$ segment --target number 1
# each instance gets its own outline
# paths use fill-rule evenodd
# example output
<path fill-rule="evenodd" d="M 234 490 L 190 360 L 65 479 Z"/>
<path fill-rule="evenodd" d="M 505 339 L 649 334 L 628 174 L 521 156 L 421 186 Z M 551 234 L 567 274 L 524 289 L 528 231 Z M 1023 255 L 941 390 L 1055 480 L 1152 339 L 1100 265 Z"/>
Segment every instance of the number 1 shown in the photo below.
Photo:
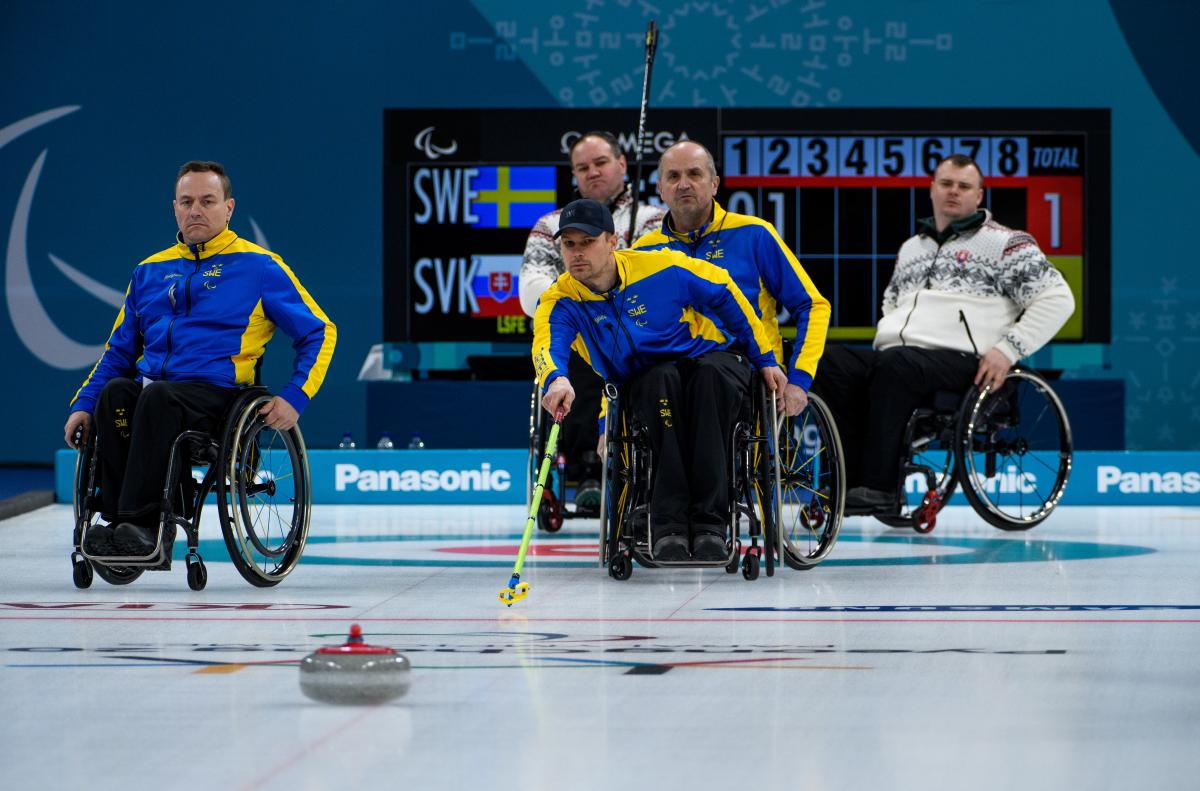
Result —
<path fill-rule="evenodd" d="M 1061 246 L 1061 201 L 1059 193 L 1046 193 L 1043 200 L 1050 203 L 1051 234 L 1050 247 L 1057 248 Z"/>

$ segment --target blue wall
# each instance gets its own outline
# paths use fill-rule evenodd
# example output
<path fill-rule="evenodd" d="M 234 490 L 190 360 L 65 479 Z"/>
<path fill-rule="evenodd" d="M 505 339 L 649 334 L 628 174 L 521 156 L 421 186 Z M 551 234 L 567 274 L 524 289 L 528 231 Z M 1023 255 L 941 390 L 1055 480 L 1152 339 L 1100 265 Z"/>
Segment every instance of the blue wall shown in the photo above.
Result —
<path fill-rule="evenodd" d="M 339 348 L 324 388 L 304 418 L 305 433 L 313 447 L 332 446 L 343 431 L 365 432 L 366 390 L 354 379 L 367 350 L 380 337 L 382 108 L 386 107 L 555 106 L 637 106 L 645 3 L 630 0 L 531 2 L 445 0 L 439 4 L 279 2 L 179 4 L 42 2 L 7 3 L 0 17 L 0 231 L 5 267 L 0 346 L 9 386 L 0 396 L 5 422 L 0 461 L 50 461 L 72 395 L 94 355 L 115 314 L 104 289 L 122 291 L 134 263 L 172 241 L 171 181 L 176 165 L 191 157 L 226 162 L 236 186 L 235 230 L 253 239 L 259 234 L 289 263 L 340 327 Z M 662 36 L 653 97 L 657 106 L 816 106 L 1111 107 L 1113 111 L 1113 345 L 1096 353 L 1062 355 L 1077 362 L 1070 376 L 1118 375 L 1128 382 L 1127 441 L 1130 448 L 1200 447 L 1200 379 L 1192 362 L 1200 351 L 1200 287 L 1190 229 L 1199 174 L 1196 111 L 1186 104 L 1197 69 L 1192 41 L 1198 14 L 1190 5 L 1116 2 L 898 3 L 805 0 L 718 4 L 676 1 L 657 4 Z M 291 350 L 282 338 L 270 347 L 267 384 L 286 379 Z"/>

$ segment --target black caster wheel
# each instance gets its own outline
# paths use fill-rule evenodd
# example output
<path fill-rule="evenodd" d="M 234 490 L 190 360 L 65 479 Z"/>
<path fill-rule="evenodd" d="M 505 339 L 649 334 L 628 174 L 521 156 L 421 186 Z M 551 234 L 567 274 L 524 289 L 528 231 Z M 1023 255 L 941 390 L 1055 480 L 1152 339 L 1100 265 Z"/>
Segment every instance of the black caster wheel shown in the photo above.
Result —
<path fill-rule="evenodd" d="M 537 516 L 537 526 L 540 530 L 551 533 L 558 532 L 561 528 L 563 524 L 563 518 L 560 505 L 552 498 L 543 499 L 538 509 Z"/>
<path fill-rule="evenodd" d="M 629 579 L 632 573 L 632 563 L 630 558 L 626 555 L 622 553 L 615 556 L 609 561 L 609 572 L 610 576 L 617 580 L 622 581 Z"/>
<path fill-rule="evenodd" d="M 738 542 L 735 542 L 736 551 L 734 556 L 725 567 L 726 573 L 731 574 L 736 573 L 740 564 L 741 556 L 741 544 L 739 540 Z"/>
<path fill-rule="evenodd" d="M 93 571 L 90 562 L 83 558 L 73 561 L 73 580 L 76 587 L 80 589 L 86 589 L 90 587 L 93 581 Z"/>
<path fill-rule="evenodd" d="M 749 581 L 757 579 L 759 575 L 759 559 L 757 555 L 752 553 L 747 553 L 744 558 L 742 566 L 742 573 L 744 578 Z"/>
<path fill-rule="evenodd" d="M 199 591 L 205 588 L 207 581 L 207 570 L 202 560 L 198 556 L 189 556 L 186 563 L 187 573 L 187 580 L 189 588 L 194 591 Z"/>

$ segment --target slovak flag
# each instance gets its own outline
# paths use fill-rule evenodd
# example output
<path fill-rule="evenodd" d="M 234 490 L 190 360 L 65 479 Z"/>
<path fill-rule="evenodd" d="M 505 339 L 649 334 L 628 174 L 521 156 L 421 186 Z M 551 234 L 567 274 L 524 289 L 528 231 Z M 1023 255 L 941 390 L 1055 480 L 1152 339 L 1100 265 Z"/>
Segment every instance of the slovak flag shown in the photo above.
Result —
<path fill-rule="evenodd" d="M 477 318 L 500 316 L 524 316 L 518 296 L 518 280 L 522 259 L 521 255 L 478 255 L 471 258 L 476 265 L 472 282 L 472 289 L 479 309 L 471 315 Z"/>

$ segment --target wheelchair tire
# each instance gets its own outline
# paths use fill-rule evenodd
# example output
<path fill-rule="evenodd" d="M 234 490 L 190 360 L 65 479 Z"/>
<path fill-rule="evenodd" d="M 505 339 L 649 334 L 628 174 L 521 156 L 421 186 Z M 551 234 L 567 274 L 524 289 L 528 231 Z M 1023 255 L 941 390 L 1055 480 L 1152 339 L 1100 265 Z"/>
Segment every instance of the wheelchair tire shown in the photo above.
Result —
<path fill-rule="evenodd" d="M 92 566 L 99 577 L 111 585 L 118 586 L 130 584 L 141 576 L 145 569 L 116 566 L 109 566 L 95 562 Z"/>
<path fill-rule="evenodd" d="M 267 426 L 257 414 L 259 408 L 271 399 L 265 388 L 253 387 L 238 396 L 230 412 L 230 418 L 223 434 L 217 463 L 222 466 L 216 475 L 218 508 L 224 540 L 234 566 L 246 581 L 258 587 L 271 587 L 282 581 L 299 563 L 307 538 L 311 507 L 310 479 L 303 439 L 298 426 L 282 432 Z"/>
<path fill-rule="evenodd" d="M 610 576 L 619 581 L 624 581 L 629 579 L 632 574 L 632 560 L 626 555 L 622 553 L 614 556 L 609 563 L 609 572 Z"/>
<path fill-rule="evenodd" d="M 758 556 L 752 551 L 746 553 L 742 562 L 742 576 L 748 581 L 756 580 L 759 576 L 760 566 L 760 562 Z"/>
<path fill-rule="evenodd" d="M 726 565 L 725 570 L 727 574 L 733 574 L 738 571 L 741 555 L 741 542 L 737 541 L 735 544 L 736 550 L 734 558 Z"/>
<path fill-rule="evenodd" d="M 75 587 L 79 589 L 86 589 L 91 586 L 93 579 L 93 571 L 90 563 L 85 558 L 80 558 L 73 561 L 72 575 Z"/>
<path fill-rule="evenodd" d="M 1073 441 L 1068 417 L 1058 396 L 1041 376 L 1029 369 L 1013 368 L 999 391 L 982 393 L 972 387 L 959 418 L 956 430 L 956 476 L 970 505 L 987 523 L 1004 530 L 1027 530 L 1045 520 L 1060 501 L 1069 479 L 1072 463 Z"/>
<path fill-rule="evenodd" d="M 195 560 L 189 559 L 186 564 L 187 582 L 190 589 L 194 591 L 202 591 L 206 586 L 208 577 L 206 567 L 202 560 L 197 557 Z"/>
<path fill-rule="evenodd" d="M 542 500 L 537 510 L 536 523 L 539 530 L 552 533 L 558 532 L 563 526 L 562 506 L 548 489 L 543 489 Z"/>
<path fill-rule="evenodd" d="M 542 455 L 539 451 L 544 445 L 545 440 L 543 428 L 543 410 L 540 405 L 538 382 L 534 379 L 531 395 L 528 446 L 527 481 L 525 490 L 526 500 L 525 504 L 527 511 L 532 504 L 531 500 L 534 487 L 538 476 Z"/>
<path fill-rule="evenodd" d="M 827 557 L 835 545 L 843 519 L 846 492 L 844 458 L 839 435 L 830 409 L 817 395 L 810 393 L 808 406 L 799 416 L 785 419 L 778 432 L 781 487 L 778 528 L 782 533 L 785 563 L 793 569 L 804 570 L 814 567 Z"/>

